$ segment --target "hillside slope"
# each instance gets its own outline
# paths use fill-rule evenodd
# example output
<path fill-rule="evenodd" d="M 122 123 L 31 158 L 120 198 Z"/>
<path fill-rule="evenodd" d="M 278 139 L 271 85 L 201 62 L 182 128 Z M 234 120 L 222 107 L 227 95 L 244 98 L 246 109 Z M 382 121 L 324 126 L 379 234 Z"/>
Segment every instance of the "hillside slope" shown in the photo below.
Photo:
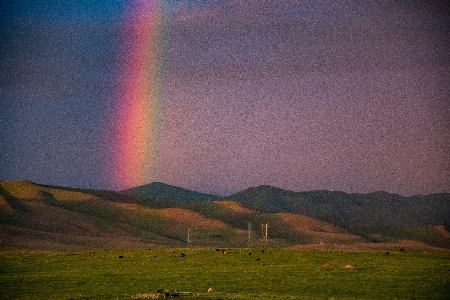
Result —
<path fill-rule="evenodd" d="M 285 190 L 265 185 L 250 188 L 235 194 L 225 197 L 226 200 L 233 200 L 247 208 L 269 213 L 291 213 L 311 217 L 338 225 L 353 234 L 363 237 L 369 241 L 378 242 L 383 242 L 401 239 L 409 239 L 418 240 L 433 245 L 444 247 L 450 247 L 450 242 L 445 233 L 439 232 L 443 228 L 448 231 L 450 223 L 450 194 L 444 193 L 424 196 L 420 195 L 408 197 L 382 192 L 377 192 L 365 194 L 350 194 L 342 192 L 324 191 L 296 192 Z"/>
<path fill-rule="evenodd" d="M 351 194 L 335 191 L 322 191 L 296 192 L 285 190 L 270 186 L 260 186 L 250 188 L 224 198 L 236 201 L 247 207 L 266 212 L 286 212 L 302 214 L 323 219 L 329 221 L 356 224 L 361 223 L 391 225 L 417 223 L 450 224 L 450 194 L 434 194 L 426 196 L 419 196 L 406 197 L 395 194 L 391 194 L 384 192 L 377 192 L 365 194 Z"/>
<path fill-rule="evenodd" d="M 113 192 L 87 190 L 41 185 L 28 181 L 0 182 L 0 249 L 52 249 L 57 250 L 91 248 L 115 248 L 173 246 L 177 247 L 192 246 L 240 246 L 258 246 L 260 239 L 258 226 L 263 222 L 270 222 L 271 237 L 278 245 L 285 246 L 309 242 L 319 242 L 313 228 L 302 230 L 275 214 L 268 214 L 243 208 L 238 203 L 222 202 L 184 202 L 186 207 L 168 207 L 160 208 L 148 206 L 154 201 Z M 250 229 L 252 238 L 248 239 L 248 223 L 254 224 Z"/>
<path fill-rule="evenodd" d="M 211 200 L 220 198 L 219 196 L 215 195 L 201 193 L 166 184 L 159 182 L 153 182 L 153 183 L 136 187 L 121 191 L 121 193 L 131 195 L 142 198 L 164 199 L 182 201 L 190 202 L 194 201 L 203 200 Z"/>
<path fill-rule="evenodd" d="M 172 196 L 170 191 L 178 192 L 180 188 L 166 190 L 166 199 L 144 198 L 116 192 L 80 189 L 42 185 L 27 181 L 0 182 L 0 249 L 63 249 L 160 247 L 164 246 L 179 247 L 193 246 L 250 247 L 259 246 L 261 239 L 261 224 L 269 224 L 270 245 L 279 247 L 312 244 L 326 244 L 353 245 L 365 243 L 395 242 L 399 240 L 414 240 L 440 247 L 450 247 L 450 235 L 445 223 L 437 224 L 412 222 L 401 225 L 398 220 L 391 224 L 375 223 L 357 223 L 351 216 L 357 210 L 366 217 L 365 204 L 354 200 L 355 209 L 346 202 L 344 192 L 340 197 L 308 199 L 305 194 L 282 190 L 266 186 L 247 190 L 233 196 L 233 200 L 213 199 L 192 194 L 194 198 Z M 333 217 L 350 216 L 351 223 L 343 219 L 327 219 L 327 212 L 334 213 Z M 332 201 L 341 203 L 342 207 L 334 209 Z M 438 202 L 448 200 L 437 197 Z M 298 213 L 303 210 L 312 214 Z"/>
<path fill-rule="evenodd" d="M 190 227 L 195 229 L 198 244 L 207 244 L 209 237 L 220 235 L 223 231 L 227 234 L 233 233 L 234 229 L 217 220 L 210 220 L 195 212 L 183 209 L 153 209 L 139 204 L 140 199 L 113 192 L 101 191 L 90 191 L 59 187 L 52 187 L 36 184 L 28 181 L 0 182 L 0 248 L 48 248 L 57 249 L 90 248 L 138 247 L 161 245 L 181 246 L 186 245 L 186 230 Z"/>

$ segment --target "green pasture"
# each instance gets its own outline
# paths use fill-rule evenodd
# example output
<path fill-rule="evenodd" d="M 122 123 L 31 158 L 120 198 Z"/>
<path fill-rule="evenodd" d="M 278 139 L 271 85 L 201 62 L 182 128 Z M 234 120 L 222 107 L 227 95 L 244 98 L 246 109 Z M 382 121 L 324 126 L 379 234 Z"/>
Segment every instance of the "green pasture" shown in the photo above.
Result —
<path fill-rule="evenodd" d="M 124 251 L 112 250 L 42 253 L 24 253 L 0 252 L 0 299 L 142 299 L 154 297 L 157 290 L 162 289 L 193 292 L 193 297 L 181 297 L 188 299 L 376 299 L 450 299 L 450 253 L 395 251 L 387 255 L 383 252 L 332 252 L 268 249 L 264 253 L 257 249 L 228 249 L 226 255 L 215 249 L 146 249 Z M 210 287 L 214 289 L 214 293 L 206 292 Z M 353 268 L 344 269 L 347 264 Z"/>

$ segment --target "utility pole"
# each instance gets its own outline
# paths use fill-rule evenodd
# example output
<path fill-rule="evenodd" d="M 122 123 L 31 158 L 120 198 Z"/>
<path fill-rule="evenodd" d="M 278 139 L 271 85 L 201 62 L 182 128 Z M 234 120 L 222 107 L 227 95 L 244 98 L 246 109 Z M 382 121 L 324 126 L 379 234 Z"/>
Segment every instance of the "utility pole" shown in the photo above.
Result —
<path fill-rule="evenodd" d="M 250 221 L 248 224 L 248 240 L 247 247 L 251 246 L 250 245 L 251 237 L 251 228 L 252 224 Z"/>
<path fill-rule="evenodd" d="M 190 242 L 190 229 L 188 226 L 187 233 L 187 241 L 189 245 Z"/>
<path fill-rule="evenodd" d="M 265 224 L 261 224 L 261 250 L 263 250 L 264 245 L 267 249 L 268 243 L 268 225 L 267 223 Z"/>

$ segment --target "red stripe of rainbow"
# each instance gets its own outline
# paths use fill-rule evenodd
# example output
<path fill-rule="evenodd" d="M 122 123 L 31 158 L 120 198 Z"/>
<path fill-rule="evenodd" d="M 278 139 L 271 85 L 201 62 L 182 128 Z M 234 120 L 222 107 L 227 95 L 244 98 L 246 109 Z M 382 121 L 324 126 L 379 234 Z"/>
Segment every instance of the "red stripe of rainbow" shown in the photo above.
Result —
<path fill-rule="evenodd" d="M 162 0 L 134 0 L 131 6 L 125 21 L 123 35 L 123 53 L 121 53 L 119 71 L 121 79 L 116 96 L 119 103 L 117 108 L 118 114 L 113 122 L 115 130 L 114 137 L 115 142 L 114 157 L 114 165 L 112 177 L 112 185 L 120 190 L 148 183 L 151 176 L 154 159 L 154 151 L 155 147 L 154 134 L 158 101 L 158 91 L 157 80 L 159 71 L 158 64 L 159 29 L 162 21 Z"/>

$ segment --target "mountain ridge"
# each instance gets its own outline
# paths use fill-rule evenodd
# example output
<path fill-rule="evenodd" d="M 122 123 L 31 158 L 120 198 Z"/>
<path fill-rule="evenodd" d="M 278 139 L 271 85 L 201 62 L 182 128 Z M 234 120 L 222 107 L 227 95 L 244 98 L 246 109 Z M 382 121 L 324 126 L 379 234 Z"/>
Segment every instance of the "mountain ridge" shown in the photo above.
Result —
<path fill-rule="evenodd" d="M 112 191 L 83 189 L 45 185 L 27 181 L 1 181 L 0 186 L 0 249 L 15 248 L 46 248 L 56 249 L 172 246 L 179 247 L 187 246 L 187 230 L 191 230 L 191 246 L 247 247 L 259 245 L 259 225 L 269 223 L 271 242 L 278 246 L 311 245 L 322 243 L 348 245 L 394 242 L 402 240 L 413 240 L 424 245 L 450 248 L 450 237 L 448 225 L 450 194 L 434 194 L 430 196 L 405 197 L 387 193 L 351 194 L 327 191 L 295 192 L 270 186 L 253 187 L 225 197 L 199 193 L 161 183 L 148 185 L 146 190 L 161 198 Z M 417 214 L 407 210 L 401 218 L 391 214 L 379 217 L 387 211 L 381 207 L 390 201 L 396 201 L 389 208 L 396 214 L 409 205 L 418 210 Z M 248 240 L 248 229 L 251 228 L 253 240 Z M 390 218 L 398 218 L 393 222 L 385 222 Z"/>
<path fill-rule="evenodd" d="M 358 221 L 358 215 L 364 212 L 364 216 L 360 221 L 377 223 L 380 219 L 386 222 L 401 223 L 406 222 L 410 219 L 424 223 L 431 222 L 450 224 L 450 193 L 437 193 L 424 196 L 418 195 L 408 197 L 382 191 L 373 192 L 365 194 L 323 190 L 298 192 L 291 191 L 265 185 L 258 187 L 253 187 L 223 198 L 224 199 L 237 201 L 247 207 L 267 212 L 292 212 L 317 217 L 331 221 L 338 221 L 335 219 L 342 219 Z M 372 215 L 367 210 L 368 208 L 372 209 Z M 418 214 L 416 208 L 421 208 Z M 426 204 L 431 205 L 426 208 Z"/>
<path fill-rule="evenodd" d="M 161 182 L 154 182 L 149 184 L 143 185 L 128 189 L 120 191 L 120 193 L 128 194 L 139 197 L 149 198 L 164 199 L 168 199 L 188 201 L 207 200 L 211 200 L 220 198 L 219 196 L 211 194 L 207 194 L 194 191 L 163 183 Z"/>

